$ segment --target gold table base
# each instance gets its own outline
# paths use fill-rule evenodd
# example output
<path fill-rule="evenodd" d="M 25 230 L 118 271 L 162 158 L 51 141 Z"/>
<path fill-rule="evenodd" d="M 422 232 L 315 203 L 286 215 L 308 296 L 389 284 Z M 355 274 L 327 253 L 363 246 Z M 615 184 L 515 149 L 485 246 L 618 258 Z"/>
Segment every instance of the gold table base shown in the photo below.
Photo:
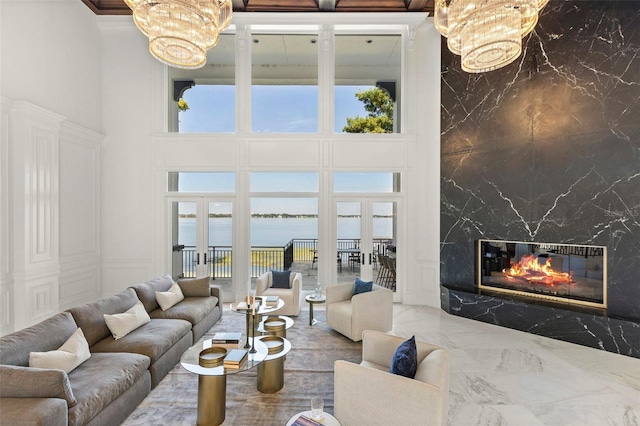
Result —
<path fill-rule="evenodd" d="M 208 426 L 216 426 L 220 425 L 224 422 L 226 414 L 226 375 L 212 376 L 199 375 L 198 384 L 197 425 Z"/>
<path fill-rule="evenodd" d="M 258 365 L 258 370 L 257 389 L 263 393 L 275 393 L 284 387 L 284 356 L 270 360 L 264 361 Z"/>

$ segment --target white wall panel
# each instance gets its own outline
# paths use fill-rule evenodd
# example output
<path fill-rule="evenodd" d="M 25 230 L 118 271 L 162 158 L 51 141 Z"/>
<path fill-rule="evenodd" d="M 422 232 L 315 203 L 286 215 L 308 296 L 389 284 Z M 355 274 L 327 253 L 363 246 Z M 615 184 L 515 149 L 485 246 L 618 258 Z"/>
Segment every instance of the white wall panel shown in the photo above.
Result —
<path fill-rule="evenodd" d="M 93 131 L 69 122 L 64 122 L 61 129 L 60 140 L 60 257 L 59 306 L 61 310 L 84 303 L 93 301 L 101 297 L 101 163 L 100 150 L 103 136 Z"/>
<path fill-rule="evenodd" d="M 98 264 L 95 266 L 85 266 L 77 264 L 67 265 L 63 264 L 59 287 L 59 307 L 61 311 L 84 303 L 92 302 L 98 299 L 102 296 L 101 287 L 101 270 L 100 259 L 96 259 L 93 263 Z"/>
<path fill-rule="evenodd" d="M 126 263 L 112 263 L 103 263 L 102 297 L 106 297 L 115 294 L 125 289 L 130 286 L 147 281 L 155 276 L 153 273 L 151 264 L 143 264 L 134 262 Z"/>
<path fill-rule="evenodd" d="M 350 142 L 344 141 L 337 142 L 332 144 L 332 166 L 340 168 L 347 168 L 353 170 L 358 170 L 362 168 L 377 168 L 391 170 L 400 169 L 405 167 L 407 158 L 406 154 L 407 146 L 406 142 L 393 139 L 389 141 L 356 141 L 354 140 Z"/>
<path fill-rule="evenodd" d="M 321 153 L 319 141 L 308 141 L 304 136 L 300 136 L 299 140 L 291 141 L 277 141 L 272 139 L 263 141 L 249 141 L 248 147 L 249 167 L 262 168 L 267 169 L 271 167 L 287 168 L 293 170 L 304 168 L 318 168 L 320 164 L 320 155 Z"/>
<path fill-rule="evenodd" d="M 238 145 L 236 140 L 232 138 L 222 138 L 214 136 L 198 137 L 187 137 L 179 140 L 176 138 L 153 138 L 162 146 L 160 162 L 159 166 L 168 170 L 191 170 L 198 171 L 234 167 L 238 162 Z"/>

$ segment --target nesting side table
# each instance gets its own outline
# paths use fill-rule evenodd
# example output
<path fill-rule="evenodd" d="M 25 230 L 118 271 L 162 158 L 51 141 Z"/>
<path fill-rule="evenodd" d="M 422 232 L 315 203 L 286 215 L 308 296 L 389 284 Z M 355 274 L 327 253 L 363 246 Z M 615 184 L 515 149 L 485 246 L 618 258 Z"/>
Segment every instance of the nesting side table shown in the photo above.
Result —
<path fill-rule="evenodd" d="M 324 296 L 319 296 L 319 297 L 314 294 L 305 297 L 305 301 L 309 303 L 310 308 L 309 317 L 309 325 L 311 326 L 318 322 L 313 317 L 313 306 L 314 304 L 318 304 L 325 303 L 326 301 L 326 297 Z"/>

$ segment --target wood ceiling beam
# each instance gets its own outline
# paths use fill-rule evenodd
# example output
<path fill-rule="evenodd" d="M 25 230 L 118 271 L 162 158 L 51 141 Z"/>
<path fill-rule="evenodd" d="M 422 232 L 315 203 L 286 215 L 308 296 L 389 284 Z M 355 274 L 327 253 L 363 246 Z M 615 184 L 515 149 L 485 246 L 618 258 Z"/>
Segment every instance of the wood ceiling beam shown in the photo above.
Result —
<path fill-rule="evenodd" d="M 433 10 L 433 0 L 405 0 L 407 10 L 410 11 L 426 11 L 424 10 L 428 8 L 429 3 L 431 3 L 431 8 L 429 9 Z"/>
<path fill-rule="evenodd" d="M 237 12 L 278 12 L 282 13 L 291 12 L 410 12 L 426 12 L 433 14 L 434 0 L 232 0 L 233 10 Z M 80 0 L 97 15 L 131 15 L 131 11 L 123 0 Z"/>
<path fill-rule="evenodd" d="M 336 4 L 336 0 L 318 0 L 318 7 L 320 11 L 335 11 Z"/>

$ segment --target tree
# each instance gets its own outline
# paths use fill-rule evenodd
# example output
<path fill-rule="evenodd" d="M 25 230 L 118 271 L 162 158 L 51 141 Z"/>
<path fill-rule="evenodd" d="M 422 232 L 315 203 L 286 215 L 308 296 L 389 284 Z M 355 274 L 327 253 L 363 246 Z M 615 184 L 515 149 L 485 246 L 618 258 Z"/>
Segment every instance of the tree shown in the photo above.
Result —
<path fill-rule="evenodd" d="M 365 109 L 369 114 L 365 117 L 358 116 L 351 118 L 347 117 L 347 124 L 342 128 L 343 132 L 352 133 L 393 133 L 393 101 L 385 90 L 376 87 L 364 91 L 359 90 L 355 95 L 364 105 Z"/>
<path fill-rule="evenodd" d="M 178 102 L 178 109 L 183 112 L 188 110 L 189 108 L 189 106 L 187 102 L 182 98 L 180 98 Z"/>

